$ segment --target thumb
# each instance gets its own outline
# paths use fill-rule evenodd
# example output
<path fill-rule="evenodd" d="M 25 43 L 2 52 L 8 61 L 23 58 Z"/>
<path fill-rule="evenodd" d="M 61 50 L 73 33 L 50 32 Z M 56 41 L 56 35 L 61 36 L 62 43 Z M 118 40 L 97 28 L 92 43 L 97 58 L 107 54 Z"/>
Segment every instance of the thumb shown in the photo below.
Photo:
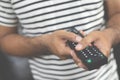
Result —
<path fill-rule="evenodd" d="M 77 49 L 75 50 L 81 50 L 87 47 L 87 46 L 91 46 L 91 44 L 97 40 L 97 36 L 96 35 L 91 33 L 92 34 L 89 34 L 82 39 L 77 45 L 75 48 Z"/>

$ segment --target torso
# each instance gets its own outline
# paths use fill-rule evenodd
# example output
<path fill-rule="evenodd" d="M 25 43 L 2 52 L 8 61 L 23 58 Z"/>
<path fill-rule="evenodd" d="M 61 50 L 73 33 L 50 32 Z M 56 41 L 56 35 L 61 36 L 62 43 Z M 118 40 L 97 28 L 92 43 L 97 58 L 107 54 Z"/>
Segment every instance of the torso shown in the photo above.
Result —
<path fill-rule="evenodd" d="M 21 32 L 26 36 L 36 36 L 47 33 L 57 30 L 64 29 L 66 29 L 70 27 L 77 27 L 75 28 L 79 30 L 83 30 L 87 33 L 88 33 L 94 30 L 98 30 L 104 27 L 104 14 L 103 1 L 101 0 L 30 0 L 11 0 L 12 5 L 13 3 L 13 8 L 18 18 L 21 23 L 22 27 L 22 31 Z M 81 68 L 78 68 L 77 66 L 72 59 L 64 60 L 59 59 L 58 57 L 54 55 L 49 55 L 51 56 L 41 56 L 34 58 L 32 58 L 29 60 L 32 73 L 35 80 L 115 80 L 114 76 L 113 78 L 109 77 L 112 76 L 113 73 L 116 73 L 116 69 L 115 62 L 113 55 L 111 55 L 110 60 L 108 64 L 103 66 L 98 70 L 87 71 Z"/>

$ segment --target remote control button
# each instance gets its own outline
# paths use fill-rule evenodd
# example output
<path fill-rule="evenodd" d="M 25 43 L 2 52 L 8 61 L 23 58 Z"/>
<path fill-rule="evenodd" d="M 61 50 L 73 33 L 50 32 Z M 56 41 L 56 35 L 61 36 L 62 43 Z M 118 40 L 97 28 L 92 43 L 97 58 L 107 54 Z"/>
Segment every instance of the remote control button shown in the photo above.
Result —
<path fill-rule="evenodd" d="M 94 54 L 94 56 L 97 56 L 97 54 Z"/>
<path fill-rule="evenodd" d="M 87 63 L 92 63 L 92 60 L 91 59 L 87 59 Z"/>
<path fill-rule="evenodd" d="M 88 56 L 84 56 L 87 58 L 88 58 Z"/>

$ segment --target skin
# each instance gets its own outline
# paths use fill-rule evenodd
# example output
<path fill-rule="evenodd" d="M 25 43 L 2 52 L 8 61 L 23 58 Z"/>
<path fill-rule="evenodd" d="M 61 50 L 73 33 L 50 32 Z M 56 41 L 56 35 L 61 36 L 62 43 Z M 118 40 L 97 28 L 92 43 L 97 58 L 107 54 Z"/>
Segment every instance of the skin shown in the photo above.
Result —
<path fill-rule="evenodd" d="M 119 28 L 120 20 L 120 13 L 119 15 L 120 9 L 120 0 L 108 0 L 106 1 L 105 1 L 108 14 L 109 21 L 108 22 L 107 27 L 105 30 L 101 31 L 94 31 L 89 34 L 84 38 L 83 39 L 77 35 L 73 33 L 62 30 L 56 31 L 50 34 L 45 34 L 40 36 L 34 37 L 26 37 L 18 34 L 17 31 L 16 27 L 12 27 L 2 26 L 1 24 L 0 29 L 0 47 L 1 51 L 2 51 L 8 54 L 18 56 L 28 57 L 32 56 L 45 55 L 54 54 L 61 58 L 62 59 L 66 59 L 71 56 L 73 56 L 72 57 L 77 65 L 80 67 L 86 68 L 85 67 L 82 63 L 80 59 L 77 58 L 74 51 L 69 48 L 70 47 L 66 45 L 66 41 L 68 40 L 80 43 L 76 46 L 76 50 L 80 50 L 84 48 L 89 45 L 90 45 L 90 43 L 94 41 L 94 44 L 107 56 L 109 56 L 110 50 L 112 46 L 120 41 L 120 26 Z"/>
<path fill-rule="evenodd" d="M 109 56 L 111 47 L 116 44 L 120 42 L 120 35 L 119 37 L 120 33 L 120 0 L 113 0 L 115 1 L 111 0 L 106 0 L 105 3 L 105 7 L 107 11 L 108 19 L 107 26 L 106 24 L 107 28 L 101 31 L 94 31 L 90 33 L 84 38 L 82 39 L 76 47 L 76 50 L 81 50 L 88 46 L 91 42 L 94 42 L 94 45 L 98 47 L 104 54 L 104 55 L 108 57 Z M 74 55 L 74 51 L 72 54 L 73 58 L 80 68 L 81 66 L 85 68 L 85 67 L 82 63 L 77 57 L 78 56 Z"/>

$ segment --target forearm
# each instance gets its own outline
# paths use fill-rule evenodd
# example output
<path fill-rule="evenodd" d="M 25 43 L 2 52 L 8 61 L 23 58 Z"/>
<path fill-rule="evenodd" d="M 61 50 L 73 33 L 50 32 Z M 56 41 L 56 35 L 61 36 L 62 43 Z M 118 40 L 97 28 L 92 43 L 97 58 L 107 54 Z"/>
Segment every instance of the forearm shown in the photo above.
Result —
<path fill-rule="evenodd" d="M 2 51 L 11 55 L 22 56 L 33 56 L 40 55 L 47 52 L 45 49 L 45 46 L 43 46 L 42 38 L 41 40 L 40 37 L 38 42 L 37 38 L 34 38 L 26 37 L 16 34 L 11 34 L 7 36 L 6 36 L 2 39 L 1 40 L 1 49 Z"/>
<path fill-rule="evenodd" d="M 120 14 L 115 14 L 115 15 L 111 17 L 108 21 L 106 27 L 107 25 L 106 34 L 107 32 L 110 36 L 111 34 L 111 37 L 113 41 L 112 40 L 113 45 L 114 45 L 120 42 Z"/>
<path fill-rule="evenodd" d="M 119 37 L 120 33 L 120 1 L 118 0 L 106 0 L 105 3 L 106 10 L 108 18 L 108 21 L 106 27 L 107 25 L 107 29 L 105 31 L 107 32 L 104 34 L 108 34 L 108 37 L 109 35 L 112 40 L 112 43 L 113 45 L 119 43 L 120 41 L 120 35 Z"/>

